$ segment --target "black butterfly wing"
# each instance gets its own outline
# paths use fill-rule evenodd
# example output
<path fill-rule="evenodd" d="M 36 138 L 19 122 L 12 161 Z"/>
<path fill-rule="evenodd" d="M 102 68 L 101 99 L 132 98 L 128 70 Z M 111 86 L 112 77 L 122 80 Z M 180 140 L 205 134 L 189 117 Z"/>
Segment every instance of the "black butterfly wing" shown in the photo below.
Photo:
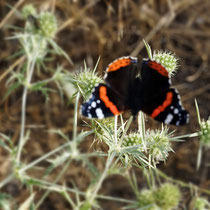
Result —
<path fill-rule="evenodd" d="M 108 86 L 118 95 L 122 97 L 121 104 L 122 102 L 125 106 L 129 106 L 130 96 L 131 92 L 132 93 L 135 82 L 134 82 L 136 78 L 140 72 L 140 70 L 138 67 L 138 62 L 137 58 L 128 56 L 126 57 L 122 57 L 116 60 L 109 64 L 106 70 L 105 80 L 107 85 Z"/>
<path fill-rule="evenodd" d="M 118 115 L 127 109 L 122 102 L 123 98 L 121 95 L 119 95 L 109 87 L 105 84 L 99 84 L 99 85 L 95 87 L 93 92 L 89 100 L 86 102 L 82 104 L 81 109 L 82 115 L 87 117 L 90 118 L 97 118 L 102 119 L 107 117 L 111 117 L 117 115 Z"/>
<path fill-rule="evenodd" d="M 177 125 L 182 125 L 188 123 L 189 119 L 189 115 L 188 113 L 183 107 L 181 103 L 180 97 L 177 90 L 173 88 L 171 88 L 166 91 L 164 91 L 154 97 L 149 98 L 145 100 L 141 110 L 147 114 L 151 117 L 158 121 L 163 122 L 166 124 Z"/>
<path fill-rule="evenodd" d="M 163 98 L 160 97 L 162 92 L 164 92 L 169 89 L 170 85 L 170 80 L 168 74 L 168 73 L 165 68 L 161 65 L 155 62 L 148 59 L 144 59 L 140 70 L 140 75 L 134 80 L 134 85 L 131 91 L 130 92 L 129 102 L 130 102 L 129 106 L 133 115 L 136 115 L 139 111 L 140 110 L 144 111 L 148 109 L 149 111 L 156 107 L 152 104 L 155 100 L 156 104 L 160 103 L 159 104 L 164 100 L 164 95 Z"/>
<path fill-rule="evenodd" d="M 144 59 L 142 63 L 141 72 L 141 79 L 144 91 L 149 95 L 164 91 L 165 90 L 169 89 L 171 83 L 168 72 L 167 71 L 162 65 L 154 61 Z"/>
<path fill-rule="evenodd" d="M 146 59 L 148 60 L 143 60 L 142 64 L 141 73 L 141 78 L 140 91 L 138 97 L 141 102 L 139 109 L 149 115 L 156 120 L 160 121 L 166 123 L 164 124 L 181 125 L 186 124 L 189 120 L 189 115 L 187 111 L 183 108 L 178 91 L 174 88 L 170 88 L 171 82 L 167 70 L 160 64 L 156 62 Z"/>

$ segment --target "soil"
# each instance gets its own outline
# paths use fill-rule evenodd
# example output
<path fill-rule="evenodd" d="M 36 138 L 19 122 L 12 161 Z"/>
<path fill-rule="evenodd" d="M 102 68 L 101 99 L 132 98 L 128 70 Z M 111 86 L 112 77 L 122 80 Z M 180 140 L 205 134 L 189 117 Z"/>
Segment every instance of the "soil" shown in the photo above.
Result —
<path fill-rule="evenodd" d="M 101 0 L 97 1 L 79 0 L 66 0 L 40 1 L 30 0 L 39 11 L 48 10 L 54 11 L 59 21 L 59 31 L 56 36 L 56 42 L 70 57 L 73 62 L 72 66 L 63 56 L 55 57 L 54 61 L 47 62 L 49 67 L 54 68 L 61 65 L 70 72 L 78 71 L 84 67 L 84 60 L 89 68 L 93 69 L 100 55 L 100 60 L 97 70 L 102 77 L 107 65 L 116 58 L 127 55 L 133 55 L 141 59 L 148 56 L 142 40 L 146 39 L 154 50 L 169 50 L 175 53 L 179 60 L 179 70 L 172 80 L 173 85 L 179 90 L 183 104 L 190 114 L 190 123 L 180 127 L 170 126 L 170 130 L 176 130 L 175 135 L 180 135 L 193 133 L 199 130 L 198 121 L 195 106 L 195 98 L 199 106 L 201 118 L 207 120 L 210 115 L 210 27 L 209 11 L 210 7 L 210 1 L 206 0 L 171 0 L 143 1 L 137 0 L 123 1 Z M 62 144 L 64 140 L 57 136 L 46 131 L 50 129 L 60 129 L 66 134 L 72 137 L 74 105 L 69 103 L 66 94 L 62 100 L 57 92 L 50 93 L 48 103 L 42 94 L 38 92 L 28 94 L 26 116 L 26 128 L 30 130 L 30 139 L 25 146 L 22 158 L 27 163 L 39 157 Z M 159 168 L 172 178 L 188 183 L 192 183 L 204 189 L 210 189 L 209 148 L 204 148 L 202 154 L 202 163 L 200 169 L 196 171 L 196 165 L 199 142 L 199 138 L 186 138 L 184 142 L 173 143 L 174 154 L 171 152 L 166 163 L 160 164 Z M 27 1 L 0 0 L 0 95 L 3 99 L 7 88 L 7 80 L 11 75 L 8 69 L 13 66 L 19 58 L 11 58 L 19 48 L 19 43 L 14 40 L 9 40 L 5 38 L 13 35 L 15 29 L 7 26 L 24 27 L 24 21 L 20 14 L 21 9 Z M 18 143 L 20 131 L 22 88 L 19 88 L 5 100 L 0 101 L 0 132 L 10 136 L 14 145 Z M 135 196 L 124 177 L 117 175 L 106 179 L 99 193 L 106 195 L 115 196 L 134 200 Z M 90 183 L 90 172 L 79 163 L 74 162 L 59 183 L 70 187 L 74 184 L 81 190 L 85 190 Z M 20 204 L 29 197 L 29 190 L 17 181 L 12 181 L 2 188 L 2 192 L 10 194 L 14 199 L 13 203 Z M 45 200 L 39 209 L 45 210 L 72 209 L 64 197 L 56 193 L 51 193 Z M 8 153 L 0 147 L 0 182 L 11 172 L 11 161 Z M 92 151 L 98 148 L 106 150 L 106 146 L 101 143 L 92 145 L 93 137 L 89 137 L 82 145 L 81 151 Z M 115 210 L 122 209 L 123 203 L 113 201 L 99 200 L 103 209 Z M 189 188 L 182 188 L 184 200 L 178 209 L 191 209 L 190 204 L 191 200 Z M 161 128 L 161 124 L 146 117 L 146 127 L 150 129 Z M 143 179 L 141 170 L 133 168 L 138 176 L 138 183 L 140 188 L 146 187 Z M 34 81 L 47 78 L 52 74 L 42 71 L 34 77 Z M 101 170 L 105 167 L 100 159 L 93 159 L 93 163 Z M 84 129 L 84 119 L 79 115 L 79 130 Z M 48 180 L 53 181 L 60 169 L 58 168 Z M 12 68 L 12 72 L 18 72 L 22 62 Z M 37 189 L 37 200 L 45 192 Z M 33 176 L 39 177 L 42 175 L 35 170 Z M 136 120 L 132 124 L 132 130 L 137 127 Z M 15 11 L 7 16 L 13 7 L 17 7 Z M 50 84 L 49 88 L 56 88 L 56 84 Z M 198 191 L 199 195 L 208 196 Z M 48 167 L 44 163 L 41 167 Z"/>

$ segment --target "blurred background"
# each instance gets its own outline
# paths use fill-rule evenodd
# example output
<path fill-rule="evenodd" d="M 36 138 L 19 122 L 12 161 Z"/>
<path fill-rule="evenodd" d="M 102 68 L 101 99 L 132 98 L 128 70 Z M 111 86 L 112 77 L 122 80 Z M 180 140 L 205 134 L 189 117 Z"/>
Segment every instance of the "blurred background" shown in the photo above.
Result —
<path fill-rule="evenodd" d="M 172 79 L 172 83 L 179 90 L 183 104 L 190 114 L 190 124 L 180 127 L 171 126 L 171 130 L 176 129 L 175 135 L 188 134 L 198 131 L 199 129 L 194 100 L 197 99 L 201 117 L 207 120 L 210 113 L 210 73 L 209 69 L 210 61 L 210 0 L 204 0 L 35 0 L 0 0 L 0 94 L 2 99 L 7 89 L 6 82 L 11 71 L 17 71 L 21 62 L 16 58 L 11 57 L 16 53 L 19 46 L 18 41 L 4 39 L 14 34 L 15 29 L 7 26 L 24 27 L 25 22 L 20 13 L 21 8 L 26 4 L 31 3 L 40 11 L 51 11 L 55 13 L 59 23 L 59 30 L 55 39 L 57 43 L 71 58 L 72 65 L 62 56 L 57 57 L 46 65 L 54 69 L 58 64 L 72 72 L 81 70 L 84 66 L 84 60 L 89 68 L 94 68 L 99 57 L 100 61 L 97 70 L 99 75 L 103 76 L 106 66 L 116 58 L 127 55 L 137 56 L 140 61 L 143 57 L 148 57 L 142 39 L 146 40 L 153 50 L 169 50 L 175 53 L 179 60 L 179 68 L 177 73 Z M 55 135 L 47 133 L 47 129 L 60 129 L 65 133 L 72 135 L 73 111 L 74 104 L 69 104 L 66 95 L 62 103 L 59 95 L 52 91 L 47 105 L 44 96 L 38 93 L 33 93 L 28 95 L 26 118 L 27 129 L 31 129 L 31 139 L 26 146 L 25 161 L 28 162 L 59 146 L 61 140 Z M 198 138 L 191 138 L 181 143 L 173 143 L 174 153 L 170 153 L 167 162 L 158 166 L 169 176 L 187 182 L 191 182 L 203 188 L 210 189 L 210 173 L 209 164 L 210 154 L 208 149 L 204 150 L 202 156 L 202 165 L 196 172 L 196 165 L 198 146 Z M 20 130 L 21 102 L 22 98 L 22 88 L 0 103 L 0 131 L 11 137 L 15 145 L 18 141 Z M 108 195 L 132 199 L 134 195 L 126 181 L 121 176 L 112 176 L 104 182 L 101 192 Z M 85 190 L 90 181 L 88 171 L 81 168 L 79 163 L 75 162 L 64 176 L 61 182 L 71 185 L 72 179 L 80 190 Z M 21 202 L 27 197 L 28 191 L 14 180 L 3 188 L 2 192 L 11 194 L 17 202 Z M 64 199 L 57 194 L 51 193 L 39 209 L 70 209 Z M 6 152 L 0 148 L 0 180 L 4 179 L 10 171 L 10 161 Z M 101 201 L 103 209 L 120 209 L 124 204 L 110 201 Z M 106 149 L 103 144 L 92 146 L 92 137 L 82 144 L 82 150 L 91 151 L 99 147 Z M 146 128 L 161 128 L 160 124 L 146 117 Z M 144 186 L 141 172 L 136 169 L 139 175 L 138 180 L 139 186 Z M 94 159 L 94 162 L 98 168 L 104 168 L 100 160 Z M 83 117 L 79 116 L 80 130 L 84 129 Z M 41 72 L 38 77 L 47 78 L 50 73 Z M 185 205 L 189 203 L 190 192 L 186 192 Z M 133 129 L 138 126 L 133 122 Z M 14 8 L 13 12 L 8 14 Z"/>

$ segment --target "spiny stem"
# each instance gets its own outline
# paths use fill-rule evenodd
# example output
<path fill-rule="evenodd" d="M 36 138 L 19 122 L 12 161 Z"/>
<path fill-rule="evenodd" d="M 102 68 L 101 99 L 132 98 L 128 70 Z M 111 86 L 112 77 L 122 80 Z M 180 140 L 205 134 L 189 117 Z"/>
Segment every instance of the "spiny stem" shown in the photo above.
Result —
<path fill-rule="evenodd" d="M 64 187 L 60 185 L 55 184 L 42 180 L 25 176 L 24 179 L 25 180 L 27 181 L 27 179 L 29 180 L 33 180 L 38 183 L 40 183 L 42 184 L 38 186 L 42 189 L 48 189 L 54 192 L 63 192 Z M 99 199 L 111 200 L 121 202 L 128 203 L 132 204 L 136 202 L 131 200 L 111 196 L 101 195 L 97 195 L 95 196 Z M 82 196 L 85 196 L 86 194 L 87 193 L 83 192 L 67 187 L 65 187 L 65 190 L 69 192 L 76 193 Z"/>
<path fill-rule="evenodd" d="M 9 176 L 0 183 L 0 189 L 3 187 L 8 183 L 14 178 L 14 174 L 10 174 Z"/>
<path fill-rule="evenodd" d="M 66 166 L 62 167 L 61 171 L 57 176 L 54 182 L 52 183 L 55 184 L 61 179 L 63 175 L 69 167 L 70 163 L 71 163 L 72 159 L 69 159 L 65 165 Z M 50 194 L 51 190 L 49 189 L 48 189 L 41 198 L 37 204 L 36 203 L 35 209 L 38 209 L 41 204 L 42 204 L 46 197 Z"/>
<path fill-rule="evenodd" d="M 174 179 L 170 177 L 161 171 L 157 169 L 156 169 L 158 174 L 165 179 L 176 183 L 183 187 L 186 187 L 192 189 L 190 188 L 194 187 L 199 190 L 199 191 L 207 194 L 210 195 L 210 190 L 206 189 L 199 188 L 199 187 L 191 183 L 186 183 L 182 181 Z"/>
<path fill-rule="evenodd" d="M 27 62 L 26 77 L 26 83 L 24 87 L 23 94 L 22 103 L 21 122 L 21 126 L 19 142 L 17 154 L 17 164 L 19 164 L 21 156 L 22 149 L 24 144 L 25 124 L 26 107 L 27 99 L 28 88 L 30 84 L 34 70 L 36 61 L 37 59 L 37 51 L 32 58 L 29 55 L 28 58 Z"/>
<path fill-rule="evenodd" d="M 145 125 L 144 116 L 143 112 L 140 111 L 138 115 L 138 125 L 139 129 L 138 127 L 141 136 L 144 149 L 146 151 L 147 146 L 146 148 L 146 143 L 145 136 L 146 136 L 145 132 L 146 134 L 145 129 Z"/>
<path fill-rule="evenodd" d="M 196 168 L 197 172 L 199 169 L 201 164 L 202 154 L 202 144 L 200 144 L 199 147 L 197 155 L 197 159 Z"/>
<path fill-rule="evenodd" d="M 131 115 L 127 123 L 121 138 L 120 141 L 120 143 L 122 143 L 125 136 L 126 135 L 129 128 L 132 122 L 133 118 L 133 116 Z"/>
<path fill-rule="evenodd" d="M 114 129 L 114 138 L 115 144 L 116 146 L 118 142 L 117 137 L 117 125 L 118 117 L 116 114 L 115 118 Z"/>
<path fill-rule="evenodd" d="M 78 113 L 77 109 L 78 111 L 78 106 L 80 94 L 78 93 L 76 97 L 74 109 L 74 118 L 73 133 L 73 139 L 75 139 L 77 135 L 77 117 Z"/>
<path fill-rule="evenodd" d="M 22 105 L 21 120 L 21 127 L 20 136 L 18 148 L 17 157 L 17 164 L 19 164 L 21 155 L 22 148 L 24 143 L 24 139 L 25 127 L 25 119 L 26 107 L 27 93 L 27 89 L 28 91 L 27 87 L 24 87 L 23 95 L 22 100 Z"/>
<path fill-rule="evenodd" d="M 24 143 L 25 124 L 25 120 L 26 106 L 27 96 L 28 88 L 26 83 L 26 87 L 25 85 L 24 87 L 22 99 L 22 103 L 21 116 L 21 125 L 20 136 L 18 148 L 17 157 L 17 164 L 19 164 L 21 155 L 22 148 Z M 31 63 L 31 61 L 28 57 L 27 63 L 27 67 L 26 71 L 27 73 L 30 69 Z M 27 84 L 28 82 L 28 77 L 26 78 L 26 82 Z M 27 75 L 28 76 L 28 72 Z"/>
<path fill-rule="evenodd" d="M 90 198 L 87 199 L 89 199 L 89 203 L 92 204 L 97 195 L 98 192 L 102 184 L 102 183 L 106 177 L 107 175 L 107 173 L 112 162 L 115 156 L 115 153 L 114 152 L 109 155 L 111 156 L 108 156 L 108 157 L 105 168 L 102 174 L 101 175 L 99 181 L 98 179 L 97 185 L 96 185 L 94 190 L 93 193 L 92 193 Z"/>
<path fill-rule="evenodd" d="M 35 160 L 26 166 L 22 168 L 21 168 L 19 172 L 21 173 L 31 168 L 36 165 L 40 162 L 46 159 L 52 155 L 53 155 L 66 147 L 68 147 L 71 143 L 73 141 L 79 141 L 82 138 L 84 138 L 89 135 L 93 133 L 93 131 L 89 131 L 91 132 L 87 132 L 86 135 L 84 135 L 79 137 L 79 136 L 75 139 L 72 140 L 72 141 L 68 141 L 68 142 L 53 150 L 39 158 Z"/>

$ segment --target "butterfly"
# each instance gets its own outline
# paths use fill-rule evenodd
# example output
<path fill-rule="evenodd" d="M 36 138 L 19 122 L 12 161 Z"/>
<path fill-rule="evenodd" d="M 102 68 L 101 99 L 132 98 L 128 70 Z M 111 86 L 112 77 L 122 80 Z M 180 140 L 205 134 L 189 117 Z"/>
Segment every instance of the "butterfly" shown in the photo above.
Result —
<path fill-rule="evenodd" d="M 156 120 L 166 124 L 170 124 L 179 126 L 188 123 L 189 119 L 189 113 L 183 108 L 178 90 L 171 87 L 171 81 L 168 72 L 163 65 L 149 59 L 143 59 L 141 65 L 136 57 L 127 56 L 116 59 L 108 65 L 104 79 L 106 83 L 101 83 L 95 87 L 89 100 L 81 105 L 81 114 L 89 118 L 97 118 L 101 119 L 118 115 L 130 109 L 132 115 L 136 116 L 140 110 Z"/>

